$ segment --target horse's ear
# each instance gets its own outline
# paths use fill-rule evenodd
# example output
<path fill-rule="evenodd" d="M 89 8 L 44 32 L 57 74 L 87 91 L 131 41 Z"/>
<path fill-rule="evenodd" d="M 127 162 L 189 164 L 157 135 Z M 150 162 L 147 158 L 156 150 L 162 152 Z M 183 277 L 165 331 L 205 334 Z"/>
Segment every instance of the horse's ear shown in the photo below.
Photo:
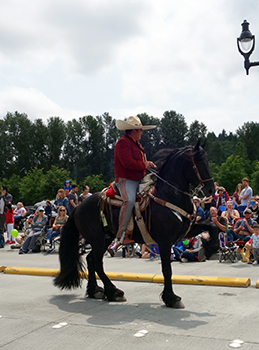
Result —
<path fill-rule="evenodd" d="M 206 139 L 205 141 L 202 145 L 201 143 L 201 146 L 204 150 L 206 143 Z"/>
<path fill-rule="evenodd" d="M 200 144 L 200 139 L 199 139 L 196 144 L 194 148 L 194 150 L 195 152 L 199 150 Z"/>

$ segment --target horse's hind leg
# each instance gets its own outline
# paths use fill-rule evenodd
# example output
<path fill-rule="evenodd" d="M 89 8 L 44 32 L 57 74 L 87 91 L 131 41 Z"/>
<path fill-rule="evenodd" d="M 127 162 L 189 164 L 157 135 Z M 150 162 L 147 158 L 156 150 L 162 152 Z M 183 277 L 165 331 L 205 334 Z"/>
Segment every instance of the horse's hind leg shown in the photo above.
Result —
<path fill-rule="evenodd" d="M 163 246 L 159 246 L 161 259 L 163 276 L 164 276 L 164 289 L 161 295 L 163 301 L 167 307 L 178 308 L 176 309 L 184 308 L 184 304 L 181 301 L 181 297 L 177 296 L 173 291 L 171 277 L 172 279 L 172 272 L 170 260 L 170 254 L 171 248 L 169 243 L 168 247 L 167 245 Z"/>
<path fill-rule="evenodd" d="M 104 290 L 102 287 L 98 286 L 96 279 L 94 267 L 93 256 L 92 250 L 87 256 L 86 258 L 88 270 L 88 281 L 86 293 L 90 298 L 99 299 L 104 299 L 105 297 Z"/>

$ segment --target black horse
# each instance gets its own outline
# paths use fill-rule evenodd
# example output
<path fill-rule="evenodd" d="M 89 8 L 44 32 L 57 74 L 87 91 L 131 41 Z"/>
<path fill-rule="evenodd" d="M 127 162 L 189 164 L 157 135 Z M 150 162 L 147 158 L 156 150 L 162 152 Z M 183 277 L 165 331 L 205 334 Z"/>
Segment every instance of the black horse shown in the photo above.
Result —
<path fill-rule="evenodd" d="M 199 233 L 197 227 L 193 231 L 194 209 L 189 192 L 191 183 L 195 188 L 202 189 L 204 195 L 209 196 L 214 192 L 214 184 L 208 166 L 207 156 L 202 145 L 198 142 L 195 147 L 188 147 L 172 150 L 162 150 L 157 153 L 155 158 L 158 166 L 158 171 L 156 184 L 155 197 L 182 209 L 180 214 L 154 200 L 150 201 L 150 215 L 149 220 L 151 224 L 150 234 L 154 241 L 158 243 L 159 247 L 164 278 L 164 288 L 161 296 L 167 307 L 184 308 L 179 296 L 174 294 L 171 280 L 172 274 L 170 258 L 171 246 L 186 236 L 186 232 L 190 230 L 188 235 Z M 115 237 L 115 232 L 117 228 L 119 209 L 113 208 L 113 225 L 110 221 L 111 219 L 109 213 L 104 213 L 108 222 L 108 226 L 104 227 L 100 216 L 100 209 L 98 205 L 101 193 L 95 193 L 80 204 L 72 213 L 63 229 L 59 253 L 61 269 L 60 273 L 54 280 L 54 285 L 64 289 L 76 288 L 81 285 L 80 272 L 84 269 L 78 251 L 79 231 L 89 244 L 93 248 L 87 256 L 88 278 L 87 293 L 90 298 L 106 298 L 110 301 L 125 301 L 124 292 L 116 288 L 105 273 L 103 267 L 103 256 L 107 248 Z M 141 234 L 135 223 L 133 234 L 134 242 L 143 243 Z M 95 271 L 103 283 L 104 288 L 99 287 L 96 280 Z"/>

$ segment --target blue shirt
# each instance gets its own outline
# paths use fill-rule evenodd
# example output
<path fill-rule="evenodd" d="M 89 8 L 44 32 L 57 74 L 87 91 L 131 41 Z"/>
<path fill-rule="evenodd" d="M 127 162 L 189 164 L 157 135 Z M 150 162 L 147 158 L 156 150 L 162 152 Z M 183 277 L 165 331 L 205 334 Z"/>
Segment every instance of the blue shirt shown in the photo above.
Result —
<path fill-rule="evenodd" d="M 199 205 L 198 208 L 196 210 L 196 216 L 200 216 L 202 218 L 198 221 L 204 221 L 206 220 L 206 216 L 204 211 Z"/>

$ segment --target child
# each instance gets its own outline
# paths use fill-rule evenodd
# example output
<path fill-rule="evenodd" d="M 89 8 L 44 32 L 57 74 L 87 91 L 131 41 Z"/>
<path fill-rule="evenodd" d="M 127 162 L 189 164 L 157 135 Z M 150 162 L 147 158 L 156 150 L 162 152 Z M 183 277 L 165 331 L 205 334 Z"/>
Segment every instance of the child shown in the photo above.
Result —
<path fill-rule="evenodd" d="M 190 261 L 192 262 L 203 261 L 207 260 L 204 254 L 204 250 L 202 244 L 203 244 L 203 240 L 209 240 L 210 237 L 208 232 L 202 232 L 202 233 L 194 237 L 189 243 L 191 247 L 190 249 L 185 249 L 181 255 L 180 258 L 181 262 L 186 262 Z"/>
<path fill-rule="evenodd" d="M 259 224 L 254 224 L 253 229 L 254 232 L 251 237 L 254 259 L 253 265 L 257 265 L 258 263 L 259 245 Z"/>
<path fill-rule="evenodd" d="M 7 203 L 6 206 L 7 210 L 5 214 L 6 218 L 7 234 L 7 241 L 4 243 L 9 244 L 13 244 L 16 242 L 12 239 L 14 238 L 11 236 L 11 231 L 13 230 L 14 226 L 14 219 L 13 215 L 14 211 L 12 208 L 12 207 L 11 203 Z"/>

